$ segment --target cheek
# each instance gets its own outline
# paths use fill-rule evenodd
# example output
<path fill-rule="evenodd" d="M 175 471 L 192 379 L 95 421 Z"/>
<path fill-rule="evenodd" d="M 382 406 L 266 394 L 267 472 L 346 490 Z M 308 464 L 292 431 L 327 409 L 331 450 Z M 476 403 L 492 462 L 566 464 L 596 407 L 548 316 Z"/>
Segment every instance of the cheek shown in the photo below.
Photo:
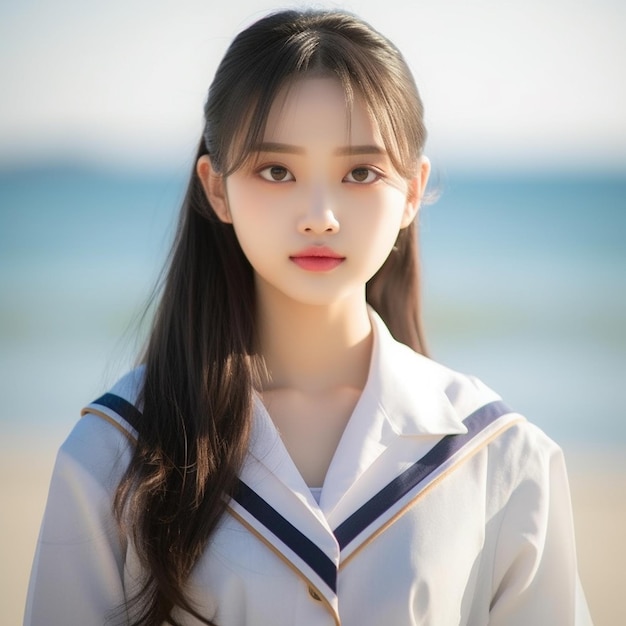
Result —
<path fill-rule="evenodd" d="M 391 253 L 399 232 L 400 218 L 396 212 L 384 211 L 370 219 L 366 228 L 364 224 L 354 232 L 354 240 L 356 244 L 352 249 L 359 252 L 360 277 L 365 281 L 369 280 L 382 266 Z"/>
<path fill-rule="evenodd" d="M 355 212 L 359 217 L 354 226 L 361 241 L 367 241 L 369 246 L 384 254 L 385 249 L 390 251 L 396 240 L 401 227 L 404 211 L 404 200 L 399 194 L 391 193 L 379 198 L 374 198 L 372 202 L 363 203 Z"/>
<path fill-rule="evenodd" d="M 265 184 L 252 180 L 244 180 L 231 185 L 228 190 L 228 202 L 233 220 L 239 222 L 239 226 L 243 229 L 251 225 L 262 225 L 275 220 L 285 212 L 280 210 L 285 203 L 285 192 L 281 193 L 277 190 L 273 190 Z"/>
<path fill-rule="evenodd" d="M 267 221 L 261 219 L 259 214 L 252 211 L 248 214 L 243 214 L 239 213 L 233 217 L 233 225 L 235 233 L 243 252 L 250 262 L 255 265 L 257 259 L 262 257 L 263 250 L 267 250 L 268 246 L 268 240 L 272 240 L 271 229 L 267 228 Z"/>
<path fill-rule="evenodd" d="M 253 234 L 258 231 L 259 239 L 262 235 L 263 228 L 268 226 L 269 218 L 268 212 L 260 198 L 249 188 L 244 187 L 234 189 L 229 194 L 228 201 L 230 213 L 234 229 L 240 240 L 250 238 L 254 239 Z"/>
<path fill-rule="evenodd" d="M 240 194 L 238 198 L 238 205 L 231 205 L 231 214 L 234 231 L 244 254 L 253 267 L 262 274 L 262 267 L 271 267 L 278 244 L 284 240 L 282 235 L 284 218 L 281 220 L 277 212 L 266 206 L 256 198 Z"/>

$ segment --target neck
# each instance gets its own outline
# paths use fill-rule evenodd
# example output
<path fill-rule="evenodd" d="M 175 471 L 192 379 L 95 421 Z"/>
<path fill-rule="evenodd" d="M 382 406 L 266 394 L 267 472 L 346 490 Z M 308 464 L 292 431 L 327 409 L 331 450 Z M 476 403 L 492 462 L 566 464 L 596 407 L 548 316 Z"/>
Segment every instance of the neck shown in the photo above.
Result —
<path fill-rule="evenodd" d="M 264 360 L 266 371 L 262 378 L 262 390 L 293 389 L 305 392 L 329 391 L 341 387 L 348 387 L 361 390 L 366 383 L 372 348 L 372 332 L 364 294 L 355 294 L 328 305 L 311 305 L 295 302 L 284 297 L 260 297 L 257 305 L 260 353 Z"/>

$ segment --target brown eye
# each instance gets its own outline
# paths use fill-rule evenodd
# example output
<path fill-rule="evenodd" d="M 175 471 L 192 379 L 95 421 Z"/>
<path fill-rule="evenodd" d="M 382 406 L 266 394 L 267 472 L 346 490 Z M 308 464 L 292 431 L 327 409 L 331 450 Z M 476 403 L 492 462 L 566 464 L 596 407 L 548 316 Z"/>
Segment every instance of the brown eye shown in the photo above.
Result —
<path fill-rule="evenodd" d="M 367 184 L 375 182 L 379 179 L 380 175 L 375 171 L 368 167 L 357 167 L 349 172 L 349 173 L 344 180 L 347 182 L 356 183 Z"/>
<path fill-rule="evenodd" d="M 273 179 L 278 181 L 280 180 L 284 180 L 287 175 L 287 171 L 285 168 L 276 166 L 271 168 L 270 169 L 270 174 L 272 178 Z"/>
<path fill-rule="evenodd" d="M 275 165 L 263 168 L 259 173 L 262 178 L 271 182 L 285 182 L 290 181 L 294 179 L 288 169 L 282 166 Z"/>
<path fill-rule="evenodd" d="M 359 168 L 352 170 L 351 174 L 353 179 L 358 182 L 362 182 L 366 181 L 370 173 L 368 169 L 364 168 Z"/>

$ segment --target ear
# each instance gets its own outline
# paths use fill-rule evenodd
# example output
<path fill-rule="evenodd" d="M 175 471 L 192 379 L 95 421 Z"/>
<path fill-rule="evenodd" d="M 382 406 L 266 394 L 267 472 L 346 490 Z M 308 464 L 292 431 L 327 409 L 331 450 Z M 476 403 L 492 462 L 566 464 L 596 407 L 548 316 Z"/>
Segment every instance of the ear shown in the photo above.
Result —
<path fill-rule="evenodd" d="M 225 180 L 222 174 L 215 171 L 208 155 L 203 155 L 198 160 L 196 167 L 197 174 L 201 182 L 206 196 L 210 204 L 221 221 L 227 223 L 232 223 L 232 219 L 229 211 Z"/>
<path fill-rule="evenodd" d="M 417 215 L 423 195 L 425 191 L 430 173 L 431 166 L 428 157 L 421 156 L 418 173 L 415 177 L 408 181 L 408 187 L 406 203 L 401 223 L 401 228 L 405 228 L 411 224 Z"/>

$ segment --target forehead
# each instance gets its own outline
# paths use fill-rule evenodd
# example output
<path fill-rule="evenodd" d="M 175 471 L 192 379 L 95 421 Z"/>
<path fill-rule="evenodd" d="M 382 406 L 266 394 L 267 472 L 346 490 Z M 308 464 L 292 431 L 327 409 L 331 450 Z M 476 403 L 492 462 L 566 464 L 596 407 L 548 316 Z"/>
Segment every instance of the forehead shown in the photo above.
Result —
<path fill-rule="evenodd" d="M 268 141 L 302 145 L 316 145 L 328 143 L 339 144 L 355 144 L 368 143 L 383 146 L 382 138 L 379 129 L 362 96 L 355 92 L 351 103 L 347 98 L 344 88 L 338 79 L 325 77 L 309 77 L 298 79 L 284 87 L 279 91 L 270 109 L 265 128 L 263 140 Z"/>

